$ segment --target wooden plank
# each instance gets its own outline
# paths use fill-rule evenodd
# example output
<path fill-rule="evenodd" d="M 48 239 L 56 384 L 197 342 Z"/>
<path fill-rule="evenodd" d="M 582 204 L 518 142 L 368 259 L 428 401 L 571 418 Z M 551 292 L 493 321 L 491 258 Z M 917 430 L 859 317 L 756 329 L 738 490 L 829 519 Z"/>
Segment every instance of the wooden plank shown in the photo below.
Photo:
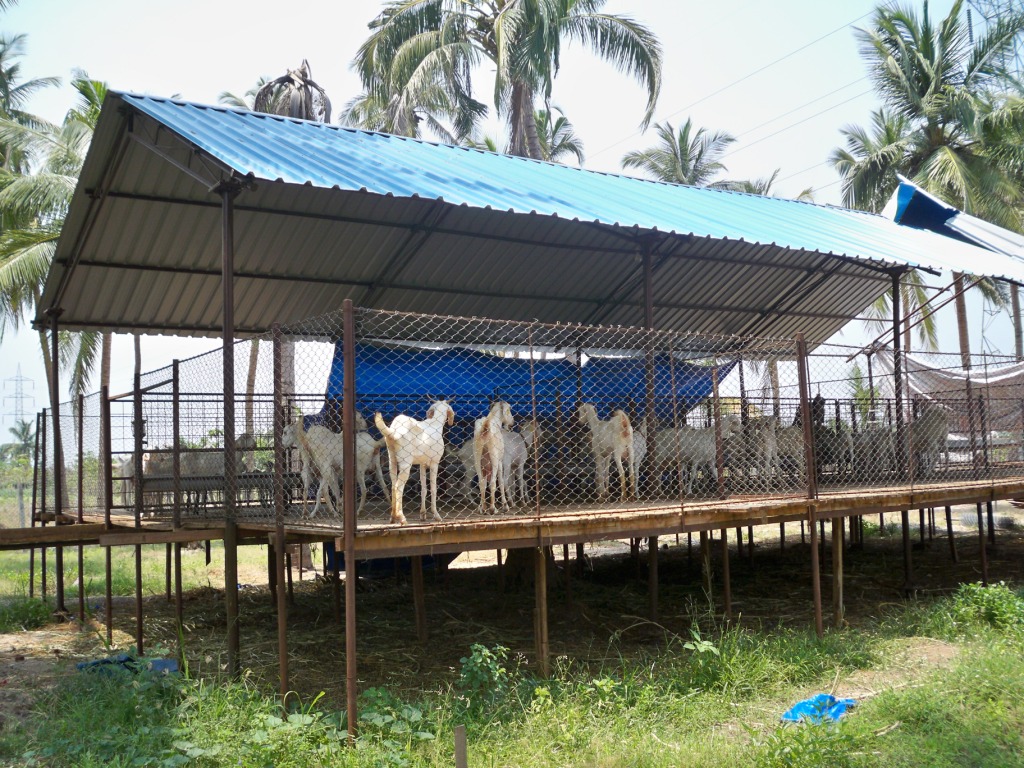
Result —
<path fill-rule="evenodd" d="M 224 525 L 198 529 L 183 529 L 166 531 L 144 530 L 127 530 L 123 532 L 109 532 L 99 537 L 99 544 L 103 547 L 143 544 L 182 543 L 215 539 L 222 539 L 224 534 Z M 260 538 L 258 543 L 265 543 L 265 538 Z"/>
<path fill-rule="evenodd" d="M 0 529 L 0 550 L 22 549 L 34 546 L 50 546 L 95 543 L 100 535 L 108 530 L 103 524 L 91 523 L 27 528 Z"/>

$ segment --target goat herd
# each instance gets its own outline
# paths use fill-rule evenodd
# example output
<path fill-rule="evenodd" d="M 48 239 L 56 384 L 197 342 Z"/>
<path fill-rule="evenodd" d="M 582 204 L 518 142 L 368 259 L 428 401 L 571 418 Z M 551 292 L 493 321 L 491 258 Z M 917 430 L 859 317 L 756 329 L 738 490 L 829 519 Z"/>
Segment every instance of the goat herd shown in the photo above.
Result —
<path fill-rule="evenodd" d="M 718 425 L 669 427 L 649 433 L 649 419 L 632 420 L 624 410 L 616 409 L 603 421 L 593 403 L 581 402 L 571 423 L 563 426 L 523 418 L 518 429 L 511 404 L 501 399 L 492 403 L 486 416 L 474 420 L 471 436 L 458 447 L 446 442 L 445 430 L 456 422 L 453 406 L 443 399 L 432 403 L 421 421 L 401 413 L 388 423 L 378 412 L 373 421 L 382 438 L 373 436 L 365 419 L 356 413 L 355 475 L 359 493 L 357 515 L 363 511 L 368 493 L 366 476 L 371 474 L 390 508 L 392 523 L 405 524 L 404 495 L 414 466 L 419 466 L 420 518 L 427 520 L 427 496 L 433 521 L 442 520 L 438 507 L 439 474 L 449 495 L 473 498 L 475 480 L 480 501 L 471 505 L 477 513 L 494 514 L 543 499 L 543 503 L 600 502 L 676 497 L 715 490 L 727 481 L 730 492 L 768 493 L 806 488 L 805 432 L 798 415 L 791 426 L 781 426 L 777 416 L 722 414 Z M 816 401 L 811 415 L 818 481 L 894 482 L 897 459 L 895 431 L 891 425 L 867 421 L 855 431 L 841 421 L 825 424 L 824 406 Z M 282 444 L 296 451 L 298 470 L 293 486 L 301 490 L 301 515 L 314 517 L 323 509 L 336 516 L 341 502 L 343 435 L 322 424 L 305 425 L 301 416 L 285 425 Z M 922 402 L 912 425 L 911 449 L 919 477 L 935 473 L 947 444 L 952 415 L 942 405 Z M 223 485 L 225 462 L 223 450 L 181 450 L 180 467 L 186 509 L 199 510 Z M 248 432 L 237 437 L 237 488 L 249 498 L 254 488 L 260 505 L 270 505 L 271 472 L 254 467 L 257 442 Z M 166 505 L 170 489 L 172 452 L 166 449 L 145 455 L 142 483 L 151 507 Z M 121 503 L 128 507 L 136 470 L 132 455 L 115 464 L 114 476 L 121 481 Z M 390 485 L 385 478 L 382 455 L 386 451 Z M 617 487 L 611 488 L 611 463 L 616 467 Z M 526 481 L 529 473 L 534 483 L 533 496 Z M 315 501 L 309 510 L 310 491 L 315 491 Z"/>

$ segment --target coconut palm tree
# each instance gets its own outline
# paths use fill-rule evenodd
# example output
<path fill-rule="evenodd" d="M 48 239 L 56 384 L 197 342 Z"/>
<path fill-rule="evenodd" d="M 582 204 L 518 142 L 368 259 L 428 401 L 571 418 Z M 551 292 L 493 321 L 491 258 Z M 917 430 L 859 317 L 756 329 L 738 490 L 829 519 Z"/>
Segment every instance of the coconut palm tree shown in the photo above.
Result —
<path fill-rule="evenodd" d="M 552 162 L 561 162 L 563 158 L 571 156 L 575 158 L 578 165 L 582 166 L 584 161 L 583 145 L 582 140 L 578 137 L 572 124 L 558 107 L 553 106 L 551 110 L 541 109 L 535 111 L 535 121 L 543 159 Z M 558 113 L 557 118 L 553 118 L 556 111 Z"/>
<path fill-rule="evenodd" d="M 1020 169 L 1021 147 L 1007 145 L 1007 136 L 1019 136 L 1024 123 L 1024 100 L 997 94 L 1002 60 L 1024 28 L 1024 13 L 1006 14 L 976 39 L 962 19 L 963 0 L 955 0 L 949 13 L 936 23 L 925 0 L 920 14 L 910 7 L 879 6 L 868 29 L 858 30 L 861 52 L 884 108 L 872 116 L 872 130 L 845 127 L 846 149 L 833 151 L 831 160 L 843 178 L 844 203 L 878 211 L 895 188 L 897 170 L 925 189 L 970 214 L 1014 230 L 1020 230 L 1024 197 L 1015 170 Z M 966 308 L 961 291 L 956 301 L 963 365 L 969 366 Z M 953 273 L 958 289 L 963 287 L 962 274 Z"/>
<path fill-rule="evenodd" d="M 475 122 L 482 113 L 482 104 L 472 96 L 473 72 L 485 61 L 494 67 L 493 105 L 508 127 L 510 153 L 544 159 L 536 125 L 535 101 L 548 101 L 560 65 L 561 47 L 564 41 L 578 42 L 642 82 L 648 92 L 648 104 L 641 124 L 646 125 L 653 114 L 661 83 L 661 48 L 653 32 L 629 17 L 601 12 L 607 0 L 387 0 L 381 14 L 370 24 L 371 33 L 360 49 L 353 64 L 366 90 L 378 106 L 388 104 L 395 114 L 412 114 L 425 97 L 439 89 L 455 117 L 455 135 L 465 137 L 472 135 Z"/>
<path fill-rule="evenodd" d="M 712 180 L 716 175 L 726 170 L 720 159 L 727 148 L 736 141 L 735 137 L 725 131 L 711 132 L 704 128 L 696 128 L 690 118 L 677 132 L 670 123 L 656 124 L 655 129 L 660 142 L 652 147 L 627 153 L 621 161 L 624 168 L 638 168 L 659 181 L 695 186 L 726 187 L 730 182 Z"/>

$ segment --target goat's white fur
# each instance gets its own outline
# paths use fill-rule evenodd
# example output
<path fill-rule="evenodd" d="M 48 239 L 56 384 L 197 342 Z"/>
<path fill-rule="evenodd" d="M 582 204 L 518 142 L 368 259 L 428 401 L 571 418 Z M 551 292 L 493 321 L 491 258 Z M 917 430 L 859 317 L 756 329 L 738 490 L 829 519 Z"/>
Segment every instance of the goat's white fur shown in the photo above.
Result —
<path fill-rule="evenodd" d="M 687 476 L 686 495 L 692 494 L 692 487 L 698 466 L 715 466 L 717 457 L 716 431 L 714 426 L 706 428 L 696 428 L 684 426 L 660 431 L 655 435 L 655 464 L 659 478 L 663 468 L 669 466 L 688 467 Z M 721 431 L 723 442 L 741 433 L 742 424 L 739 416 L 735 414 L 726 414 L 721 417 Z"/>
<path fill-rule="evenodd" d="M 638 498 L 636 479 L 637 473 L 635 455 L 634 432 L 627 414 L 621 410 L 613 411 L 609 420 L 603 421 L 599 419 L 594 405 L 589 403 L 580 403 L 577 414 L 578 420 L 590 428 L 591 436 L 591 449 L 595 462 L 595 478 L 599 499 L 608 496 L 608 474 L 610 461 L 614 460 L 619 474 L 622 501 L 628 498 L 627 480 L 622 461 L 625 456 L 628 466 L 633 498 Z"/>
<path fill-rule="evenodd" d="M 480 483 L 480 512 L 487 512 L 486 493 L 490 490 L 490 513 L 496 514 L 496 494 L 500 492 L 503 509 L 508 510 L 505 469 L 505 452 L 506 440 L 503 433 L 503 427 L 511 428 L 514 424 L 511 408 L 507 402 L 499 400 L 492 403 L 487 416 L 475 420 L 473 443 L 474 468 Z"/>
<path fill-rule="evenodd" d="M 430 476 L 431 509 L 434 520 L 442 520 L 436 508 L 438 466 L 444 454 L 443 430 L 446 423 L 452 425 L 456 414 L 446 401 L 437 401 L 428 408 L 425 420 L 420 421 L 404 414 L 397 415 L 390 425 L 386 425 L 380 412 L 375 414 L 375 424 L 382 434 L 387 445 L 392 486 L 392 503 L 391 522 L 403 524 L 407 521 L 403 513 L 403 494 L 412 466 L 418 464 L 420 468 L 421 500 L 421 519 L 426 520 L 426 509 L 425 502 L 427 469 Z"/>
<path fill-rule="evenodd" d="M 344 433 L 336 433 L 321 425 L 312 424 L 308 430 L 303 430 L 302 418 L 298 417 L 295 421 L 286 425 L 282 437 L 283 445 L 298 447 L 303 485 L 303 514 L 307 505 L 308 490 L 316 475 L 320 475 L 321 483 L 311 517 L 317 514 L 324 496 L 328 507 L 332 507 L 330 494 L 340 501 L 341 497 L 339 481 L 343 470 Z M 377 440 L 366 431 L 356 431 L 356 480 L 360 493 L 356 514 L 361 513 L 364 507 L 367 493 L 365 474 L 373 470 L 386 498 L 391 501 L 383 476 L 380 459 L 380 450 L 384 444 L 384 440 Z M 356 421 L 357 426 L 367 424 L 360 416 Z"/>

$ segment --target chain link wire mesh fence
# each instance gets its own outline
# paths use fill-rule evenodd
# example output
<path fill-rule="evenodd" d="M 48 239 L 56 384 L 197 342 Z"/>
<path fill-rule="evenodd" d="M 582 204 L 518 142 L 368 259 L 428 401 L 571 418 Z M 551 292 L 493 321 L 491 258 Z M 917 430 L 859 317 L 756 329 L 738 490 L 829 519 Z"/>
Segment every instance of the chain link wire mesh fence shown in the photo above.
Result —
<path fill-rule="evenodd" d="M 718 501 L 799 498 L 814 492 L 808 476 L 807 441 L 812 443 L 817 492 L 826 493 L 990 480 L 1023 474 L 1024 380 L 1003 356 L 974 356 L 968 379 L 959 355 L 920 355 L 904 360 L 898 399 L 891 352 L 821 344 L 804 360 L 808 401 L 801 400 L 799 348 L 797 342 L 612 327 L 498 321 L 356 309 L 353 360 L 345 361 L 342 312 L 317 318 L 280 330 L 280 375 L 275 377 L 273 333 L 234 344 L 234 470 L 226 466 L 222 349 L 140 376 L 138 390 L 111 395 L 107 416 L 99 394 L 61 406 L 65 515 L 102 519 L 109 501 L 112 519 L 123 524 L 152 520 L 184 526 L 221 521 L 230 513 L 248 525 L 274 524 L 274 405 L 282 407 L 283 515 L 288 525 L 340 532 L 343 526 L 344 444 L 342 429 L 346 362 L 356 366 L 355 466 L 357 526 L 474 520 L 646 509 L 696 509 Z M 42 422 L 33 491 L 37 513 L 54 511 L 52 419 Z"/>

